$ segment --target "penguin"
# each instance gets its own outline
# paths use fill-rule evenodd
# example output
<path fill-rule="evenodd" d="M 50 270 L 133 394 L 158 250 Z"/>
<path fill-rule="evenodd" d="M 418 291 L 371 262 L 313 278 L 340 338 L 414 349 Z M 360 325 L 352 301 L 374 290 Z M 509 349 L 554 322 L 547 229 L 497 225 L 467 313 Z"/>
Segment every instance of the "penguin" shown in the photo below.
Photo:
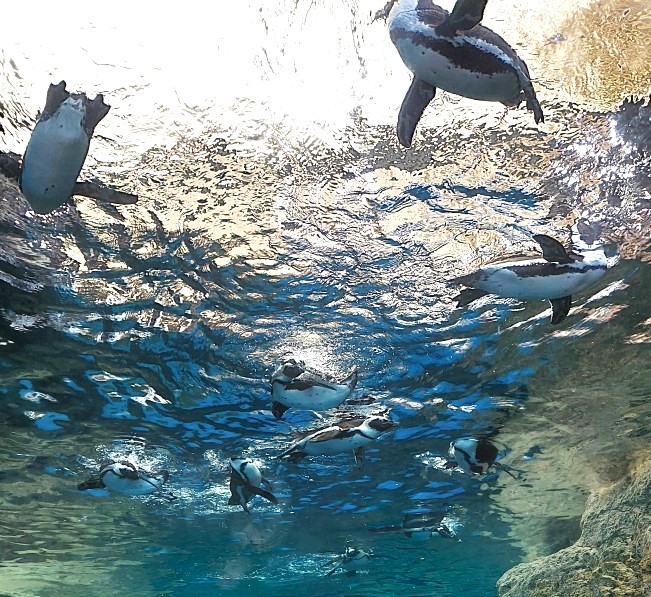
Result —
<path fill-rule="evenodd" d="M 369 564 L 370 559 L 373 555 L 371 550 L 366 551 L 358 548 L 349 546 L 345 548 L 344 553 L 337 556 L 323 565 L 323 567 L 335 565 L 332 569 L 324 575 L 329 577 L 342 567 L 347 576 L 354 576 L 357 571 L 367 569 Z"/>
<path fill-rule="evenodd" d="M 518 106 L 524 99 L 528 109 L 532 111 L 536 123 L 544 122 L 544 115 L 536 95 L 527 66 L 510 45 L 496 33 L 480 24 L 488 0 L 457 0 L 451 14 L 429 0 L 391 0 L 377 17 L 386 16 L 390 37 L 404 63 L 413 74 L 412 82 L 402 103 L 398 116 L 397 135 L 399 141 L 405 148 L 411 146 L 416 126 L 428 104 L 432 101 L 438 88 L 453 94 L 477 100 L 499 102 L 507 106 Z"/>
<path fill-rule="evenodd" d="M 503 465 L 496 461 L 499 451 L 497 447 L 487 438 L 462 437 L 455 440 L 450 443 L 449 450 L 449 455 L 453 460 L 447 463 L 446 468 L 453 468 L 459 466 L 465 473 L 482 475 L 487 473 L 489 468 L 493 466 L 502 470 L 515 479 L 518 479 L 514 474 Z"/>
<path fill-rule="evenodd" d="M 329 455 L 350 450 L 354 451 L 356 460 L 358 464 L 362 461 L 364 447 L 376 439 L 383 433 L 394 427 L 394 423 L 386 416 L 373 415 L 364 419 L 358 418 L 340 421 L 334 425 L 318 430 L 311 433 L 293 445 L 280 455 L 279 459 L 289 455 L 293 461 L 298 461 L 308 455 Z"/>
<path fill-rule="evenodd" d="M 87 155 L 91 138 L 97 125 L 108 113 L 110 106 L 104 103 L 103 95 L 99 94 L 92 100 L 88 99 L 85 93 L 71 94 L 66 90 L 66 81 L 61 81 L 58 85 L 51 84 L 48 89 L 45 106 L 33 130 L 23 158 L 19 182 L 20 189 L 34 211 L 40 214 L 49 213 L 60 206 L 69 199 Z"/>
<path fill-rule="evenodd" d="M 102 464 L 98 475 L 90 478 L 77 486 L 79 490 L 107 488 L 111 491 L 129 496 L 139 496 L 157 493 L 170 501 L 177 498 L 171 494 L 160 494 L 163 484 L 168 481 L 169 473 L 166 469 L 153 473 L 138 469 L 133 463 L 125 461 L 109 461 Z"/>
<path fill-rule="evenodd" d="M 272 487 L 268 480 L 263 477 L 259 469 L 253 461 L 249 459 L 235 458 L 230 458 L 230 487 L 231 495 L 228 501 L 228 505 L 240 505 L 244 511 L 250 514 L 250 511 L 247 505 L 256 494 L 260 496 L 277 505 L 278 500 L 271 492 Z M 262 484 L 268 489 L 262 489 Z"/>
<path fill-rule="evenodd" d="M 444 516 L 441 513 L 429 512 L 414 514 L 406 514 L 403 518 L 402 525 L 398 526 L 387 526 L 370 528 L 368 532 L 377 533 L 402 532 L 407 538 L 419 541 L 426 540 L 435 536 L 446 538 L 454 538 L 455 534 L 443 521 Z"/>
<path fill-rule="evenodd" d="M 290 408 L 304 409 L 318 411 L 331 409 L 338 406 L 351 395 L 358 381 L 358 374 L 356 368 L 344 379 L 338 382 L 312 371 L 308 371 L 304 364 L 293 359 L 289 359 L 277 368 L 271 377 L 272 389 L 272 413 L 276 419 L 281 419 L 284 413 Z"/>
<path fill-rule="evenodd" d="M 486 294 L 495 294 L 500 296 L 526 300 L 539 299 L 548 299 L 552 307 L 551 325 L 560 324 L 567 316 L 571 307 L 572 295 L 590 286 L 606 273 L 608 263 L 603 248 L 596 243 L 590 244 L 581 241 L 575 236 L 574 248 L 568 250 L 557 240 L 542 233 L 531 237 L 540 245 L 543 254 L 542 258 L 523 259 L 489 264 L 470 274 L 449 280 L 449 284 L 460 284 L 470 287 L 463 290 L 454 298 L 459 306 L 464 306 Z M 580 249 L 581 253 L 576 252 L 575 248 Z"/>
<path fill-rule="evenodd" d="M 454 533 L 448 526 L 444 524 L 441 514 L 435 513 L 422 513 L 418 514 L 407 514 L 403 519 L 402 529 L 405 536 L 411 539 L 418 540 L 426 540 L 436 536 L 444 538 L 454 538 Z"/>

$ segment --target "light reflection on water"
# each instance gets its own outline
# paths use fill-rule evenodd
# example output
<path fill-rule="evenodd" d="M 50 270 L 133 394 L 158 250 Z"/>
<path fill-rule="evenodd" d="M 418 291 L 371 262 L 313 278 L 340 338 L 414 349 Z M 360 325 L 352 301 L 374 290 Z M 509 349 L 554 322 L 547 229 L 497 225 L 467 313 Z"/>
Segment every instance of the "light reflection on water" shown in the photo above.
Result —
<path fill-rule="evenodd" d="M 519 560 L 572 543 L 587 491 L 617 478 L 645 444 L 648 346 L 649 110 L 632 104 L 611 116 L 589 110 L 614 109 L 625 96 L 649 92 L 649 72 L 634 69 L 584 81 L 583 55 L 569 63 L 588 19 L 569 13 L 565 2 L 542 18 L 541 9 L 495 1 L 488 4 L 486 20 L 516 44 L 539 82 L 548 122 L 534 128 L 526 112 L 440 95 L 422 120 L 414 150 L 402 151 L 393 138 L 396 113 L 409 79 L 381 24 L 369 22 L 378 5 L 351 1 L 335 9 L 326 3 L 239 4 L 218 20 L 196 18 L 203 7 L 146 16 L 156 34 L 146 39 L 141 20 L 114 9 L 101 15 L 71 14 L 77 33 L 69 39 L 51 25 L 28 37 L 19 25 L 9 30 L 1 52 L 3 149 L 22 150 L 49 82 L 65 78 L 71 87 L 106 94 L 113 107 L 91 147 L 87 171 L 141 196 L 137 207 L 110 207 L 78 199 L 75 207 L 37 219 L 4 181 L 0 207 L 2 280 L 0 335 L 0 389 L 2 400 L 2 589 L 19 595 L 132 594 L 142 595 L 275 594 L 427 595 L 493 595 L 495 579 Z M 604 240 L 617 242 L 623 259 L 590 293 L 576 297 L 569 320 L 558 328 L 549 327 L 547 305 L 486 298 L 465 311 L 453 310 L 447 279 L 512 252 L 537 250 L 529 235 L 541 231 L 566 240 L 568 226 L 580 214 L 602 223 Z M 348 456 L 293 465 L 275 460 L 294 430 L 319 422 L 312 414 L 290 411 L 282 423 L 270 416 L 268 374 L 289 352 L 335 375 L 359 366 L 358 398 L 365 393 L 390 410 L 400 426 L 371 449 L 361 471 Z M 74 488 L 108 456 L 170 469 L 175 502 L 82 494 Z M 497 429 L 505 461 L 524 471 L 520 483 L 504 476 L 479 481 L 439 466 L 451 438 Z M 260 459 L 281 500 L 278 506 L 255 501 L 253 517 L 227 505 L 227 461 L 235 453 Z M 372 536 L 367 528 L 400 523 L 404 512 L 416 509 L 447 512 L 461 520 L 458 539 L 412 543 L 400 533 Z M 375 551 L 369 573 L 323 578 L 322 565 L 350 541 Z M 619 33 L 600 29 L 603 48 L 620 47 Z M 644 3 L 633 3 L 631 12 L 644 23 Z M 604 14 L 621 9 L 615 1 L 601 4 Z M 503 18 L 505 5 L 518 16 Z M 121 43 L 102 43 L 109 33 Z"/>

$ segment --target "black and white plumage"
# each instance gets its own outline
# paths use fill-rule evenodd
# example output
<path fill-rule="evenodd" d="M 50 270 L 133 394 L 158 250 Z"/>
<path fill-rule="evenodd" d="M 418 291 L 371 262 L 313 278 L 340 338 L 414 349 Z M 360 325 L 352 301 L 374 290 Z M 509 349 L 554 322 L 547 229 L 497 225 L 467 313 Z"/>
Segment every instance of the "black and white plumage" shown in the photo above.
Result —
<path fill-rule="evenodd" d="M 355 452 L 357 462 L 361 461 L 364 447 L 376 439 L 383 433 L 392 428 L 394 424 L 388 417 L 384 416 L 373 415 L 363 419 L 359 418 L 341 421 L 336 424 L 313 432 L 308 435 L 293 445 L 279 456 L 279 458 L 289 456 L 296 461 L 308 455 L 329 455 L 351 450 Z"/>
<path fill-rule="evenodd" d="M 454 533 L 444 522 L 441 513 L 421 513 L 419 514 L 409 514 L 404 516 L 402 527 L 403 532 L 408 538 L 416 540 L 425 540 L 435 536 L 446 538 L 454 538 Z"/>
<path fill-rule="evenodd" d="M 271 493 L 272 487 L 268 480 L 264 478 L 256 464 L 251 459 L 231 458 L 230 463 L 230 486 L 231 495 L 228 502 L 229 505 L 240 505 L 246 513 L 250 513 L 248 504 L 256 494 L 271 502 L 277 505 L 278 499 Z"/>
<path fill-rule="evenodd" d="M 577 239 L 569 251 L 557 239 L 541 234 L 532 237 L 541 246 L 543 258 L 520 259 L 489 264 L 470 274 L 458 277 L 450 281 L 451 284 L 462 284 L 471 288 L 462 290 L 455 298 L 459 306 L 463 306 L 487 294 L 491 294 L 524 300 L 543 299 L 549 300 L 552 306 L 551 324 L 561 323 L 566 317 L 571 307 L 572 295 L 590 286 L 606 273 L 608 263 L 603 248 L 596 243 L 588 244 Z"/>
<path fill-rule="evenodd" d="M 449 468 L 457 466 L 467 473 L 482 475 L 487 473 L 489 469 L 493 466 L 502 470 L 514 478 L 518 478 L 506 468 L 496 461 L 499 454 L 499 450 L 488 438 L 464 437 L 455 440 L 450 443 L 449 452 L 449 456 L 453 459 L 448 465 Z"/>
<path fill-rule="evenodd" d="M 69 199 L 86 158 L 92 136 L 97 125 L 106 115 L 111 107 L 103 102 L 103 97 L 100 93 L 91 101 L 84 93 L 70 94 L 66 89 L 65 80 L 56 85 L 51 84 L 48 90 L 45 106 L 33 130 L 24 155 L 19 182 L 20 188 L 33 210 L 38 213 L 48 213 L 60 206 Z"/>
<path fill-rule="evenodd" d="M 175 499 L 174 495 L 161 493 L 163 484 L 167 482 L 169 477 L 169 472 L 165 470 L 150 472 L 140 469 L 130 462 L 126 461 L 108 461 L 101 465 L 99 473 L 78 485 L 79 490 L 97 489 L 106 488 L 113 492 L 129 496 L 139 496 L 157 493 L 169 500 Z"/>
<path fill-rule="evenodd" d="M 406 514 L 400 526 L 395 525 L 369 528 L 369 532 L 376 533 L 402 532 L 407 537 L 417 541 L 429 539 L 433 537 L 453 538 L 456 534 L 445 523 L 445 517 L 442 513 L 432 512 L 423 512 L 425 513 Z"/>
<path fill-rule="evenodd" d="M 365 550 L 350 546 L 345 548 L 344 553 L 339 555 L 327 562 L 324 566 L 334 566 L 325 575 L 330 576 L 342 568 L 348 576 L 355 575 L 357 571 L 368 569 L 370 559 L 373 555 L 371 550 Z"/>
<path fill-rule="evenodd" d="M 428 104 L 432 101 L 438 88 L 454 94 L 477 100 L 499 102 L 508 106 L 518 106 L 524 99 L 529 110 L 533 111 L 536 123 L 544 121 L 543 113 L 535 93 L 527 66 L 510 45 L 496 33 L 480 24 L 488 0 L 457 0 L 451 14 L 429 0 L 391 0 L 378 16 L 386 16 L 391 39 L 405 64 L 413 74 L 413 80 L 400 108 L 397 130 L 398 141 L 405 147 L 410 147 L 416 126 Z"/>
<path fill-rule="evenodd" d="M 346 378 L 340 381 L 336 381 L 316 372 L 308 370 L 304 363 L 293 359 L 289 359 L 279 366 L 273 374 L 271 379 L 272 385 L 272 412 L 276 419 L 280 419 L 289 408 L 294 408 L 318 411 L 327 410 L 338 406 L 351 395 L 358 381 L 358 374 L 356 368 Z"/>

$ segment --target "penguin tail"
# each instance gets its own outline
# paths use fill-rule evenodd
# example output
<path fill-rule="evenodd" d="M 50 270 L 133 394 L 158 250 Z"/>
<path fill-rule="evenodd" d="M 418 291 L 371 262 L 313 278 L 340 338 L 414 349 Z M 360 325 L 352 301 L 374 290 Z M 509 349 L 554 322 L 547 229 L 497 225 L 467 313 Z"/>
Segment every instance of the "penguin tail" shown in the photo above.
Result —
<path fill-rule="evenodd" d="M 98 478 L 91 478 L 77 485 L 77 489 L 80 490 L 98 489 L 105 488 L 105 486 L 101 478 L 97 477 Z"/>

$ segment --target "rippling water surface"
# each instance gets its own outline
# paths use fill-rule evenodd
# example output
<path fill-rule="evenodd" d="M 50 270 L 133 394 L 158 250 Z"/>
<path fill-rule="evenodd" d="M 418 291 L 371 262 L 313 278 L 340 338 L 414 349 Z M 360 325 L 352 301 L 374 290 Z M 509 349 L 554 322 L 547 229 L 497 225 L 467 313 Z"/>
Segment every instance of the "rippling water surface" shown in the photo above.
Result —
<path fill-rule="evenodd" d="M 0 57 L 0 150 L 22 153 L 49 83 L 65 79 L 69 89 L 104 94 L 112 109 L 96 131 L 84 172 L 141 197 L 136 206 L 111 206 L 80 198 L 48 216 L 35 216 L 14 186 L 0 177 L 0 380 L 1 588 L 6 595 L 71 595 L 494 595 L 497 578 L 517 562 L 567 546 L 579 535 L 578 521 L 588 492 L 618 478 L 648 445 L 651 335 L 649 251 L 650 109 L 642 105 L 651 88 L 648 55 L 649 5 L 645 2 L 522 3 L 490 0 L 484 23 L 503 34 L 529 64 L 547 118 L 535 127 L 531 113 L 440 94 L 426 112 L 411 150 L 399 148 L 393 134 L 397 110 L 410 81 L 382 23 L 371 20 L 379 6 L 366 1 L 245 3 L 209 14 L 193 0 L 171 10 L 122 5 L 97 8 L 71 1 L 65 10 L 29 2 L 7 8 Z M 489 298 L 457 310 L 447 280 L 497 258 L 538 251 L 530 235 L 544 232 L 568 243 L 570 226 L 581 216 L 599 225 L 613 266 L 598 284 L 577 296 L 566 322 L 550 327 L 548 303 Z M 276 460 L 298 430 L 321 422 L 313 413 L 290 410 L 281 423 L 270 416 L 270 373 L 289 353 L 334 376 L 358 366 L 361 378 L 353 397 L 373 404 L 347 407 L 365 413 L 387 408 L 398 427 L 374 444 L 360 469 L 349 456 L 310 458 L 298 465 Z M 75 488 L 106 458 L 127 458 L 147 468 L 168 468 L 175 501 L 82 493 Z M 504 462 L 522 471 L 518 481 L 504 474 L 477 479 L 440 465 L 450 440 L 464 435 L 496 432 Z M 280 504 L 253 501 L 252 516 L 228 505 L 228 457 L 240 454 L 257 459 L 274 485 Z M 374 534 L 368 529 L 400 523 L 405 513 L 431 509 L 454 520 L 456 538 L 413 542 L 400 533 Z M 323 565 L 349 543 L 374 551 L 368 573 L 325 577 Z M 23 16 L 38 9 L 39 20 Z"/>

